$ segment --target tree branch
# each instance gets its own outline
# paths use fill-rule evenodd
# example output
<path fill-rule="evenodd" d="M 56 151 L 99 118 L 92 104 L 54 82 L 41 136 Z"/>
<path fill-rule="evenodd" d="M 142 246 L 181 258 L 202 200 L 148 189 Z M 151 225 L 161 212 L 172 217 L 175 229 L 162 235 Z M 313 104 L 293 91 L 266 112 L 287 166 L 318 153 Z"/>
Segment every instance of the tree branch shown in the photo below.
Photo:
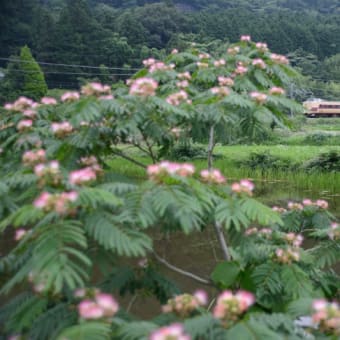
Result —
<path fill-rule="evenodd" d="M 211 170 L 213 163 L 213 158 L 214 140 L 214 126 L 213 124 L 210 128 L 209 136 L 208 153 L 208 169 Z"/>
<path fill-rule="evenodd" d="M 132 158 L 126 155 L 119 150 L 113 150 L 113 153 L 133 163 L 145 169 L 146 169 L 147 166 L 140 162 L 135 160 Z"/>
<path fill-rule="evenodd" d="M 158 255 L 154 250 L 153 253 L 155 257 L 159 262 L 163 264 L 168 268 L 176 272 L 192 279 L 206 285 L 212 286 L 213 284 L 210 280 L 206 279 L 205 279 L 194 274 L 179 268 L 171 264 L 163 258 Z"/>
<path fill-rule="evenodd" d="M 230 253 L 224 236 L 221 224 L 217 222 L 214 222 L 214 226 L 218 240 L 220 244 L 223 254 L 225 260 L 230 261 L 231 259 Z"/>

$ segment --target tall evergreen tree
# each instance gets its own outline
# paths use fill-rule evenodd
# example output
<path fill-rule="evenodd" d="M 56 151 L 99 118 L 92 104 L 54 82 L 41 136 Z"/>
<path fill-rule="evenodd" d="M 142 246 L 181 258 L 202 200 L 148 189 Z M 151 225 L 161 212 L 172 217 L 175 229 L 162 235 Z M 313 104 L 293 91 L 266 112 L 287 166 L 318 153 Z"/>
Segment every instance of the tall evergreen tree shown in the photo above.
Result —
<path fill-rule="evenodd" d="M 47 85 L 45 81 L 44 75 L 38 63 L 34 59 L 28 46 L 24 46 L 21 50 L 20 57 L 20 68 L 23 75 L 22 94 L 28 97 L 32 98 L 36 100 L 40 98 L 45 95 L 48 89 Z"/>

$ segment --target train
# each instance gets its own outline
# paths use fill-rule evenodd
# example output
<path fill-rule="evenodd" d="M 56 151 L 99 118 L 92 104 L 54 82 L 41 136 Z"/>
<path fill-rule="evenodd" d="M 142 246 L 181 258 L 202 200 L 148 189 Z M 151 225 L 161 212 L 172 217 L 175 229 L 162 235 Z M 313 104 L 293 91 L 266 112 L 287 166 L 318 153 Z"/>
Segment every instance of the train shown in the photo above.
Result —
<path fill-rule="evenodd" d="M 340 117 L 340 101 L 327 101 L 320 99 L 312 99 L 304 102 L 303 103 L 304 111 L 304 115 L 307 117 L 312 118 L 333 117 Z"/>

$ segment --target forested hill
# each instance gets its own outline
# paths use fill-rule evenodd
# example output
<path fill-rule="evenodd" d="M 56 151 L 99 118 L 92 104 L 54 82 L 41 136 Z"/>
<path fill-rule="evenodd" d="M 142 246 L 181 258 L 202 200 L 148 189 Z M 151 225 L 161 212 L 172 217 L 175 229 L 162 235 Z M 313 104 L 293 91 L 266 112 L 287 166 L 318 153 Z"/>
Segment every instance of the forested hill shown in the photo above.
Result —
<path fill-rule="evenodd" d="M 253 1 L 245 0 L 167 0 L 159 1 L 155 0 L 92 0 L 92 3 L 104 3 L 114 7 L 124 7 L 124 8 L 136 6 L 142 6 L 146 4 L 161 2 L 172 4 L 189 9 L 195 10 L 206 9 L 208 8 L 213 9 L 219 8 L 220 9 L 240 7 L 258 11 L 258 10 L 265 11 L 274 11 L 280 8 L 286 8 L 292 10 L 312 10 L 324 13 L 340 12 L 340 5 L 338 0 L 251 0 Z"/>
<path fill-rule="evenodd" d="M 82 68 L 57 68 L 46 64 L 42 67 L 50 87 L 72 87 L 79 84 L 79 78 L 89 78 L 97 76 L 112 80 L 121 79 L 121 74 L 130 74 L 126 70 L 140 67 L 142 60 L 149 56 L 160 58 L 174 47 L 181 48 L 188 41 L 208 43 L 221 40 L 234 42 L 243 34 L 251 34 L 255 41 L 265 41 L 274 52 L 290 55 L 293 65 L 300 67 L 304 73 L 325 80 L 334 80 L 340 82 L 340 0 L 165 0 L 161 1 L 147 0 L 0 0 L 0 67 L 8 67 L 6 58 L 17 55 L 22 46 L 27 45 L 31 48 L 33 56 L 39 61 L 50 63 L 57 63 L 103 67 L 95 72 Z M 110 71 L 104 67 L 117 68 L 125 68 L 125 70 Z"/>
<path fill-rule="evenodd" d="M 90 5 L 105 4 L 117 8 L 129 8 L 137 6 L 143 6 L 147 4 L 158 3 L 164 3 L 168 5 L 174 5 L 179 8 L 189 10 L 218 9 L 243 8 L 254 11 L 267 11 L 271 12 L 276 11 L 279 9 L 287 9 L 295 11 L 307 10 L 308 11 L 315 11 L 323 13 L 340 13 L 340 4 L 338 0 L 208 0 L 129 0 L 90 0 Z M 53 7 L 61 7 L 67 0 L 43 0 L 42 2 Z"/>

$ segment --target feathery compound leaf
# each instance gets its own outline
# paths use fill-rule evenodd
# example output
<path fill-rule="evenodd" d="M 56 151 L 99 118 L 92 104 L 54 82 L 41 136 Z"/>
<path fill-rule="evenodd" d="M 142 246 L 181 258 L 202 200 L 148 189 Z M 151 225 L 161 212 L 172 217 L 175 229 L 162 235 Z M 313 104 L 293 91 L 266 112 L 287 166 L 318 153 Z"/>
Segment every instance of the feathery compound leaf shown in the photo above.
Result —
<path fill-rule="evenodd" d="M 155 324 L 150 322 L 129 322 L 119 327 L 119 328 L 116 335 L 116 339 L 123 340 L 146 340 L 150 337 L 148 337 L 151 332 L 158 328 L 159 327 Z"/>
<path fill-rule="evenodd" d="M 110 339 L 111 328 L 109 323 L 97 322 L 91 321 L 93 322 L 85 322 L 79 325 L 74 326 L 66 329 L 57 337 L 57 340 L 66 340 L 64 339 L 73 340 L 101 340 Z"/>
<path fill-rule="evenodd" d="M 285 340 L 285 338 L 277 334 L 264 325 L 260 323 L 253 320 L 243 321 L 238 323 L 233 327 L 227 331 L 226 340 L 234 340 L 238 339 L 247 340 L 264 340 L 262 339 L 271 340 Z"/>
<path fill-rule="evenodd" d="M 281 276 L 284 283 L 285 283 L 284 288 L 286 292 L 296 298 L 310 296 L 313 290 L 313 286 L 307 274 L 301 269 L 296 265 L 292 264 L 290 265 L 285 265 L 282 270 Z"/>
<path fill-rule="evenodd" d="M 282 224 L 282 221 L 279 215 L 270 208 L 252 198 L 244 198 L 241 202 L 241 208 L 242 210 L 247 216 L 250 220 L 255 221 L 263 225 L 276 224 Z"/>
<path fill-rule="evenodd" d="M 189 192 L 182 191 L 180 187 L 176 187 L 160 187 L 155 190 L 151 198 L 152 203 L 155 210 L 158 215 L 163 218 L 172 225 L 179 225 L 185 233 L 188 233 L 195 229 L 199 229 L 201 225 L 203 212 L 202 207 L 198 199 Z"/>
<path fill-rule="evenodd" d="M 216 205 L 215 219 L 223 224 L 226 229 L 233 227 L 238 231 L 243 227 L 245 227 L 251 222 L 248 218 L 244 213 L 241 208 L 238 201 L 226 199 L 220 202 Z"/>
<path fill-rule="evenodd" d="M 29 187 L 36 183 L 37 179 L 37 177 L 33 174 L 23 174 L 22 172 L 18 172 L 10 177 L 10 178 L 6 180 L 6 182 L 11 188 L 15 188 L 22 189 Z"/>
<path fill-rule="evenodd" d="M 224 328 L 222 328 L 221 323 L 215 318 L 210 314 L 205 314 L 189 319 L 185 320 L 184 326 L 186 333 L 190 334 L 193 340 L 198 339 L 226 339 L 226 332 Z"/>
<path fill-rule="evenodd" d="M 251 276 L 256 287 L 256 301 L 261 304 L 267 307 L 272 307 L 273 303 L 275 303 L 275 299 L 277 302 L 277 295 L 281 294 L 282 290 L 283 282 L 279 274 L 281 268 L 275 263 L 265 263 L 256 267 Z"/>
<path fill-rule="evenodd" d="M 61 330 L 65 328 L 69 327 L 77 321 L 78 316 L 76 312 L 71 310 L 68 304 L 64 303 L 61 303 L 49 309 L 44 313 L 39 316 L 33 323 L 29 335 L 29 339 L 34 340 L 54 340 Z"/>
<path fill-rule="evenodd" d="M 111 291 L 118 290 L 121 295 L 123 295 L 132 286 L 136 280 L 135 274 L 134 271 L 129 267 L 125 266 L 123 267 L 118 267 L 113 269 L 105 279 L 101 286 L 105 291 Z"/>
<path fill-rule="evenodd" d="M 111 215 L 105 212 L 99 213 L 100 212 L 91 214 L 87 219 L 85 227 L 87 232 L 101 245 L 107 250 L 116 252 L 120 255 L 133 256 L 141 256 L 145 255 L 146 251 L 151 249 L 152 242 L 148 236 L 138 230 L 134 230 L 131 225 L 125 225 L 121 223 Z"/>
<path fill-rule="evenodd" d="M 41 233 L 37 239 L 32 258 L 30 262 L 34 265 L 34 270 L 37 276 L 41 281 L 45 289 L 52 289 L 56 292 L 60 292 L 65 285 L 72 290 L 79 286 L 82 287 L 84 284 L 84 280 L 88 280 L 88 275 L 84 268 L 90 267 L 91 263 L 89 259 L 78 247 L 85 248 L 87 244 L 83 229 L 80 227 L 80 223 L 75 221 L 62 221 L 59 223 L 48 225 L 41 229 Z"/>
<path fill-rule="evenodd" d="M 287 307 L 287 312 L 294 318 L 301 316 L 308 315 L 310 315 L 312 311 L 312 306 L 313 298 L 309 297 L 305 297 L 307 298 L 300 298 L 289 303 Z"/>
<path fill-rule="evenodd" d="M 22 226 L 31 225 L 35 223 L 40 220 L 44 215 L 43 211 L 35 208 L 31 205 L 25 205 L 20 208 L 14 212 L 0 223 L 0 230 L 2 230 L 11 225 L 16 226 L 14 227 Z"/>
<path fill-rule="evenodd" d="M 311 253 L 314 258 L 314 262 L 316 266 L 321 268 L 328 267 L 329 267 L 340 261 L 340 245 L 338 242 L 330 241 L 326 241 L 328 242 L 323 242 L 314 248 L 311 249 L 306 252 Z"/>
<path fill-rule="evenodd" d="M 8 330 L 16 332 L 20 332 L 24 329 L 30 327 L 33 322 L 46 308 L 48 303 L 47 299 L 38 297 L 38 296 L 33 295 L 26 300 L 25 300 L 23 304 L 19 305 L 6 321 L 5 327 Z"/>
<path fill-rule="evenodd" d="M 94 188 L 84 188 L 80 190 L 79 195 L 79 200 L 82 205 L 82 206 L 89 207 L 95 209 L 101 206 L 117 206 L 122 204 L 122 201 L 116 196 L 110 192 L 102 189 Z"/>

